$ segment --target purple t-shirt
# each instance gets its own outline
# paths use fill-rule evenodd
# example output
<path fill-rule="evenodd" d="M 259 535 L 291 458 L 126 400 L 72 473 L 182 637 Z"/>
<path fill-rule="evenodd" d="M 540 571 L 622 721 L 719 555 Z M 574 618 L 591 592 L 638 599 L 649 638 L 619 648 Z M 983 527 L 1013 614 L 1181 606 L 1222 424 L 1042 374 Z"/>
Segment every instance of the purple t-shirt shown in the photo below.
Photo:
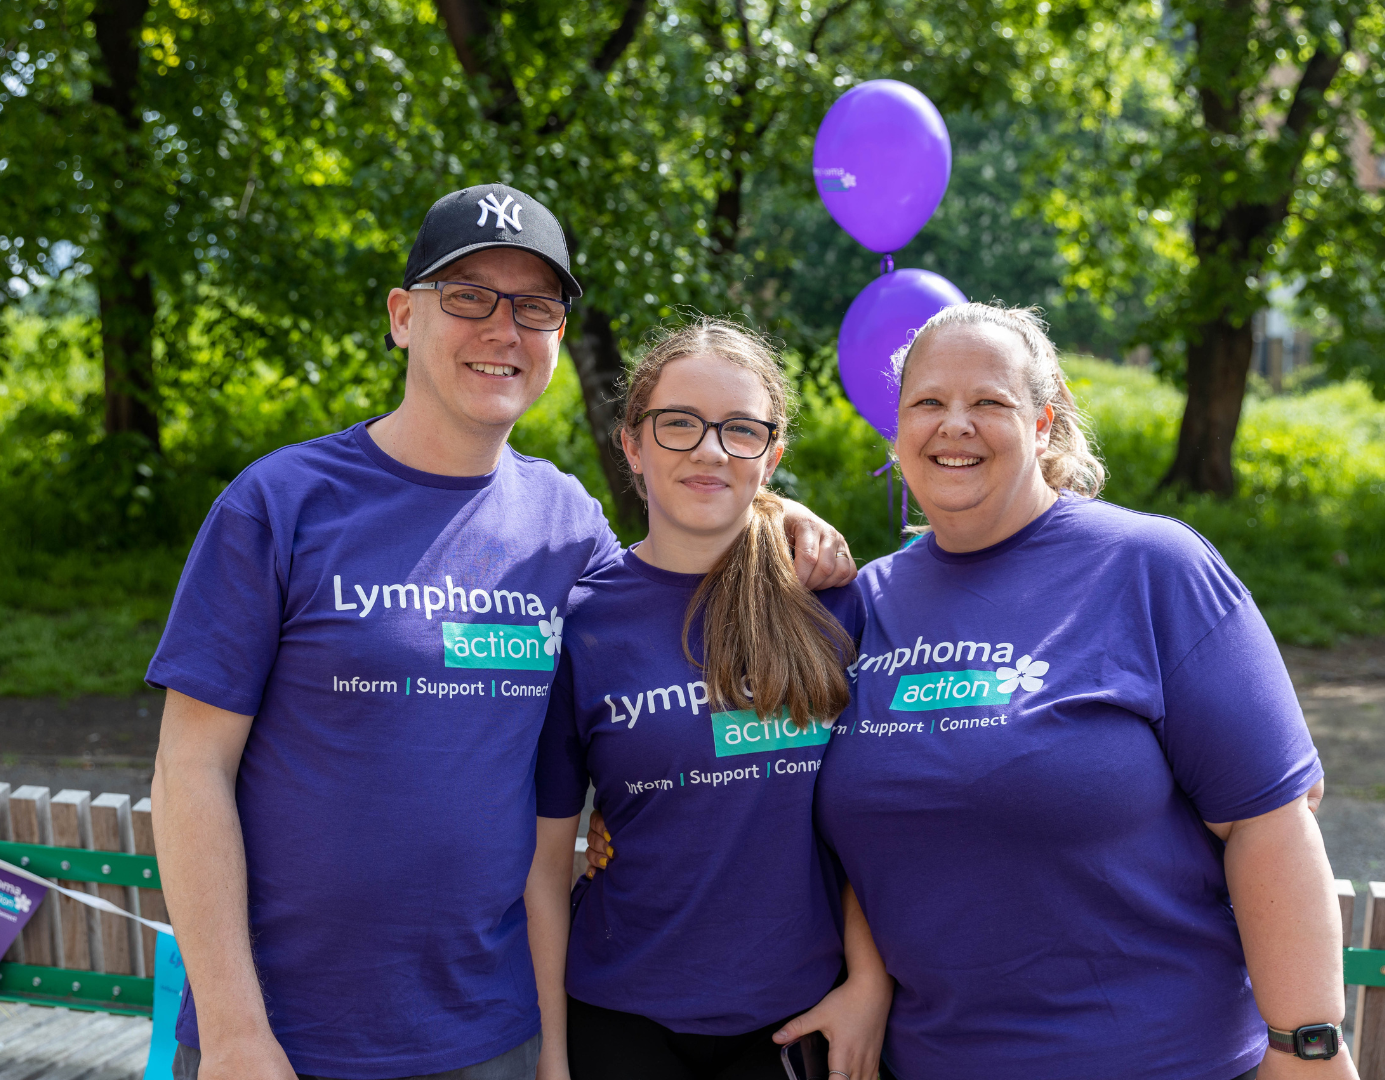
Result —
<path fill-rule="evenodd" d="M 832 729 L 831 717 L 800 732 L 786 719 L 759 720 L 753 710 L 712 712 L 701 670 L 687 660 L 680 642 L 684 616 L 701 576 L 660 571 L 627 550 L 622 559 L 583 579 L 571 597 L 562 658 L 540 744 L 537 774 L 539 815 L 560 818 L 580 813 L 590 777 L 618 856 L 592 881 L 578 882 L 567 965 L 567 991 L 587 1004 L 646 1016 L 678 1032 L 718 1035 L 743 1034 L 805 1010 L 830 990 L 842 964 L 839 887 L 811 824 L 814 780 Z M 815 594 L 855 639 L 864 615 L 855 585 Z M 700 637 L 692 636 L 694 656 L 701 652 Z"/>
<path fill-rule="evenodd" d="M 1263 815 L 1305 793 L 1323 773 L 1276 645 L 1246 590 L 1204 539 L 1176 521 L 1065 494 L 1050 511 L 1000 545 L 963 555 L 942 551 L 932 536 L 868 566 L 860 576 L 868 612 L 853 701 L 824 759 L 817 787 L 816 819 L 826 841 L 839 853 L 889 970 L 898 982 L 885 1045 L 886 1060 L 901 1080 L 1138 1076 L 1163 1080 L 1229 1080 L 1258 1062 L 1267 1047 L 1228 898 L 1220 842 L 1202 825 Z"/>
<path fill-rule="evenodd" d="M 250 924 L 271 1025 L 296 1071 L 354 1080 L 410 1076 L 463 1067 L 504 1053 L 539 1032 L 539 1018 L 522 897 L 535 846 L 533 767 L 558 649 L 552 627 L 578 577 L 617 557 L 619 548 L 596 503 L 571 476 L 506 449 L 495 472 L 481 477 L 442 477 L 407 468 L 381 452 L 361 423 L 344 432 L 280 450 L 247 468 L 216 501 L 193 546 L 148 681 L 224 709 L 254 716 L 235 789 L 247 856 Z M 198 1046 L 194 1006 L 188 994 L 176 1031 L 180 1043 Z"/>

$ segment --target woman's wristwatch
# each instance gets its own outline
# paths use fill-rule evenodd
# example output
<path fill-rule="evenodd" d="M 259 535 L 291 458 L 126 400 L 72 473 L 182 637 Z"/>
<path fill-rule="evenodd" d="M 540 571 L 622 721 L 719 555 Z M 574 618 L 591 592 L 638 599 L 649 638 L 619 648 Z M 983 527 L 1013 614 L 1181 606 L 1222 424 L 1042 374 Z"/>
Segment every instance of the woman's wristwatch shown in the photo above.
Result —
<path fill-rule="evenodd" d="M 1267 1025 L 1269 1044 L 1271 1049 L 1307 1060 L 1330 1059 L 1338 1053 L 1342 1040 L 1341 1024 L 1320 1023 L 1303 1026 L 1291 1031 L 1280 1030 Z"/>

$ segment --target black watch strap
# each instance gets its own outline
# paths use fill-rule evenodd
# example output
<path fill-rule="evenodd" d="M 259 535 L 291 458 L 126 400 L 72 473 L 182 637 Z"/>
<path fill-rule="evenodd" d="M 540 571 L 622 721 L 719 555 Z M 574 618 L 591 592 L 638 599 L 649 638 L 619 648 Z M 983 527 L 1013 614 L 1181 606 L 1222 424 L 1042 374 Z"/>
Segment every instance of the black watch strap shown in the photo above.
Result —
<path fill-rule="evenodd" d="M 1297 1036 L 1302 1029 L 1288 1031 L 1277 1029 L 1267 1025 L 1269 1047 L 1274 1050 L 1294 1056 L 1301 1056 Z M 1343 1037 L 1341 1024 L 1329 1025 L 1308 1025 L 1308 1027 L 1320 1029 L 1330 1027 L 1334 1029 L 1336 1034 L 1336 1048 L 1342 1045 Z M 1335 1046 L 1334 1053 L 1320 1056 L 1335 1056 Z"/>

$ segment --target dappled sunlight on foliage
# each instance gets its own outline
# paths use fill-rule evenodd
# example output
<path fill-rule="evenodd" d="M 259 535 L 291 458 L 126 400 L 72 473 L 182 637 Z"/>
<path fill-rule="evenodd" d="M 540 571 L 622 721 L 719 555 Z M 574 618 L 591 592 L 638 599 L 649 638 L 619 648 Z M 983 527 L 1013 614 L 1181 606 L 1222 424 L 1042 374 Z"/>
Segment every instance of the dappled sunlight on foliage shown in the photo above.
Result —
<path fill-rule="evenodd" d="M 316 437 L 385 409 L 399 369 L 347 349 L 312 382 L 257 357 L 238 361 L 238 378 L 224 384 L 190 364 L 166 387 L 173 423 L 165 460 L 150 455 L 146 446 L 98 437 L 99 398 L 91 394 L 98 375 L 66 337 L 83 335 L 81 319 L 11 315 L 10 352 L 0 395 L 0 659 L 0 693 L 127 693 L 139 690 L 144 664 L 157 641 L 187 549 L 211 501 L 245 464 L 287 442 Z M 1280 641 L 1324 645 L 1351 634 L 1385 633 L 1385 410 L 1358 381 L 1292 395 L 1249 399 L 1236 451 L 1242 491 L 1229 502 L 1199 496 L 1178 501 L 1155 486 L 1172 453 L 1183 397 L 1148 372 L 1083 357 L 1065 362 L 1077 397 L 1088 413 L 1111 477 L 1105 497 L 1132 508 L 1177 516 L 1207 535 L 1250 588 Z M 859 562 L 886 554 L 899 544 L 899 477 L 888 506 L 886 478 L 870 475 L 886 461 L 886 446 L 828 378 L 814 378 L 790 355 L 801 403 L 775 484 L 844 529 Z M 564 353 L 552 384 L 515 430 L 511 445 L 574 474 L 609 509 L 612 502 L 587 424 L 575 371 Z M 76 652 L 86 659 L 75 667 L 58 659 Z"/>
<path fill-rule="evenodd" d="M 1248 398 L 1233 454 L 1239 481 L 1237 496 L 1227 500 L 1194 495 L 1181 499 L 1155 489 L 1173 454 L 1183 396 L 1144 371 L 1086 359 L 1068 359 L 1065 364 L 1077 398 L 1088 413 L 1111 478 L 1103 497 L 1125 506 L 1180 517 L 1209 538 L 1251 590 L 1279 639 L 1298 644 L 1328 645 L 1345 635 L 1385 633 L 1385 409 L 1362 382 L 1351 381 L 1294 395 Z"/>
<path fill-rule="evenodd" d="M 187 545 L 214 497 L 251 461 L 285 444 L 332 432 L 384 409 L 402 392 L 402 360 L 367 350 L 350 337 L 334 341 L 316 340 L 240 307 L 210 299 L 185 313 L 189 326 L 175 326 L 176 336 L 156 340 L 156 371 L 161 378 L 166 420 L 161 455 L 138 434 L 105 435 L 102 431 L 101 369 L 89 360 L 96 334 L 95 320 L 79 310 L 48 317 L 15 305 L 0 313 L 0 431 L 1 535 L 12 551 L 119 551 L 141 546 L 178 547 Z M 290 366 L 272 359 L 286 350 L 298 344 L 310 357 Z"/>

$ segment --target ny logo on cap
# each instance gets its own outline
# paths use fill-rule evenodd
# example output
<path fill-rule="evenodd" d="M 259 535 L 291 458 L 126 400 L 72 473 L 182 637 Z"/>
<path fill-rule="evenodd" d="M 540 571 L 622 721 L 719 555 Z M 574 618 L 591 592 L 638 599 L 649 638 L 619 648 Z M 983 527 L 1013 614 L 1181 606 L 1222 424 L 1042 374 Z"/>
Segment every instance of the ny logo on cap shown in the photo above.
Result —
<path fill-rule="evenodd" d="M 521 204 L 515 203 L 512 211 L 507 216 L 506 209 L 513 200 L 512 196 L 506 195 L 503 202 L 498 202 L 494 193 L 489 193 L 479 204 L 481 211 L 477 226 L 485 226 L 489 213 L 494 212 L 496 219 L 496 228 L 502 228 L 508 226 L 516 231 L 523 231 L 519 219 L 519 212 L 523 208 Z"/>

